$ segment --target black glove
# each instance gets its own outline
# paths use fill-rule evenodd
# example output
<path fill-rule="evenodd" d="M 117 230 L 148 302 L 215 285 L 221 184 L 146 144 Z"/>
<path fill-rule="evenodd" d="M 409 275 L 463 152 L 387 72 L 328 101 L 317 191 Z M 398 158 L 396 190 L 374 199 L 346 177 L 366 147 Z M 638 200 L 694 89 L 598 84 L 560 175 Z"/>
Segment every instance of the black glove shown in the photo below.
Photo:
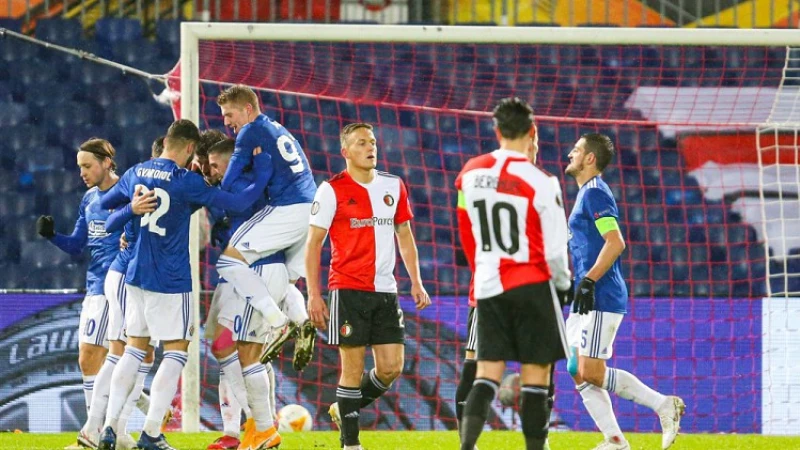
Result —
<path fill-rule="evenodd" d="M 37 220 L 36 225 L 37 233 L 41 236 L 45 238 L 49 239 L 55 236 L 54 221 L 53 216 L 40 216 Z"/>
<path fill-rule="evenodd" d="M 221 220 L 216 221 L 212 228 L 211 233 L 211 237 L 210 242 L 212 246 L 222 248 L 221 245 L 227 240 L 228 236 L 228 232 L 230 229 L 230 224 L 229 219 L 226 217 Z"/>
<path fill-rule="evenodd" d="M 572 279 L 570 285 L 567 290 L 557 290 L 558 299 L 562 308 L 569 305 L 573 303 L 574 297 L 574 279 Z"/>
<path fill-rule="evenodd" d="M 594 309 L 595 291 L 595 281 L 585 276 L 580 282 L 575 292 L 575 304 L 572 309 L 575 310 L 575 306 L 577 306 L 577 312 L 582 315 L 587 314 Z"/>

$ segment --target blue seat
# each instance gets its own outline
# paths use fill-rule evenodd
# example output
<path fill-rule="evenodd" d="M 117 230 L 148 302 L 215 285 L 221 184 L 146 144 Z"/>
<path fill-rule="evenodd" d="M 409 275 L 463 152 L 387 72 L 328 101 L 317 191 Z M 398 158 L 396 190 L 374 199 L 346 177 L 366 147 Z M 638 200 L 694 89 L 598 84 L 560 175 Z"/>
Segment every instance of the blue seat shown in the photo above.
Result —
<path fill-rule="evenodd" d="M 143 126 L 147 124 L 152 123 L 151 118 L 151 108 L 149 105 L 140 103 L 131 103 L 122 108 L 116 108 L 106 111 L 106 124 L 113 124 L 122 129 L 128 129 Z"/>
<path fill-rule="evenodd" d="M 58 130 L 50 129 L 52 127 L 60 129 L 69 127 L 70 128 L 82 125 L 91 125 L 98 124 L 95 114 L 95 110 L 89 105 L 75 101 L 69 102 L 53 103 L 45 112 L 45 122 L 47 127 L 56 135 Z"/>
<path fill-rule="evenodd" d="M 22 268 L 18 265 L 6 265 L 0 272 L 0 287 L 6 289 L 21 289 L 25 287 L 25 274 L 27 269 Z M 11 262 L 19 260 L 11 257 Z"/>
<path fill-rule="evenodd" d="M 164 49 L 172 48 L 179 51 L 180 45 L 180 20 L 160 20 L 156 22 L 156 40 L 160 46 Z"/>
<path fill-rule="evenodd" d="M 19 216 L 14 220 L 6 220 L 2 227 L 2 236 L 10 243 L 18 243 L 38 240 L 41 239 L 36 232 L 36 228 L 35 224 L 38 216 Z"/>
<path fill-rule="evenodd" d="M 681 245 L 673 244 L 670 249 L 670 259 L 673 264 L 683 264 L 687 263 L 689 259 L 688 255 L 689 251 L 686 245 Z"/>
<path fill-rule="evenodd" d="M 141 24 L 138 20 L 134 19 L 108 18 L 104 18 L 97 21 L 95 28 L 96 32 L 96 38 L 99 42 L 112 44 L 114 43 L 135 41 L 143 39 L 143 32 Z"/>
<path fill-rule="evenodd" d="M 112 129 L 109 127 L 101 127 L 89 124 L 81 124 L 70 127 L 66 127 L 58 130 L 58 135 L 55 140 L 67 149 L 76 149 L 84 142 L 90 138 L 95 137 L 101 137 L 109 140 L 113 142 L 116 137 L 111 133 Z"/>
<path fill-rule="evenodd" d="M 7 103 L 0 97 L 0 124 L 10 127 L 20 125 L 28 122 L 29 112 L 27 105 L 20 103 Z"/>
<path fill-rule="evenodd" d="M 64 252 L 57 249 L 49 242 L 42 240 L 30 242 L 22 242 L 20 248 L 20 264 L 24 267 L 34 269 L 56 268 L 67 264 L 70 260 L 70 256 Z"/>
<path fill-rule="evenodd" d="M 13 195 L 5 195 L 0 198 L 0 217 L 6 218 L 19 217 L 33 214 L 36 207 L 36 199 L 34 194 L 30 193 L 18 193 Z"/>
<path fill-rule="evenodd" d="M 69 171 L 60 169 L 37 172 L 34 176 L 34 183 L 37 193 L 47 195 L 68 193 L 78 191 L 85 187 L 77 171 Z M 59 154 L 62 155 L 59 148 Z"/>
<path fill-rule="evenodd" d="M 0 40 L 0 61 L 10 64 L 12 63 L 29 62 L 36 59 L 38 56 L 38 47 L 30 43 L 14 39 L 5 38 Z M 21 64 L 16 68 L 22 68 Z"/>
<path fill-rule="evenodd" d="M 21 32 L 22 26 L 22 20 L 18 19 L 8 18 L 0 18 L 0 28 L 4 28 L 13 31 L 17 32 Z"/>
<path fill-rule="evenodd" d="M 60 147 L 44 147 L 33 151 L 22 152 L 17 154 L 17 167 L 26 172 L 33 173 L 39 176 L 38 172 L 43 172 L 62 171 L 65 167 L 64 155 Z M 47 183 L 47 186 L 56 189 L 60 189 L 56 184 L 65 181 L 64 180 L 53 180 L 53 184 Z M 80 179 L 73 174 L 73 184 Z M 36 183 L 37 192 L 40 186 Z M 54 191 L 46 191 L 43 193 L 49 193 Z M 72 184 L 63 187 L 68 187 Z"/>
<path fill-rule="evenodd" d="M 144 70 L 148 70 L 153 65 L 155 61 L 159 59 L 159 51 L 155 44 L 145 41 L 132 41 L 128 42 L 120 42 L 113 45 L 111 59 L 117 62 Z"/>
<path fill-rule="evenodd" d="M 13 151 L 18 155 L 23 152 L 38 148 L 43 147 L 45 143 L 45 139 L 44 132 L 38 127 L 24 124 L 11 128 L 0 129 L 1 134 L 5 140 L 5 146 L 9 149 Z"/>
<path fill-rule="evenodd" d="M 103 83 L 118 82 L 122 76 L 119 70 L 107 66 L 95 64 L 82 64 L 77 67 L 77 73 L 73 75 L 73 79 L 80 81 L 85 86 L 89 88 Z"/>
<path fill-rule="evenodd" d="M 67 46 L 71 46 L 81 40 L 83 36 L 83 28 L 79 20 L 71 19 L 61 19 L 45 18 L 37 21 L 36 28 L 36 38 L 52 43 Z"/>
<path fill-rule="evenodd" d="M 11 86 L 12 94 L 17 98 L 26 98 L 31 96 L 33 92 L 38 92 L 41 87 L 52 83 L 56 80 L 55 73 L 47 64 L 38 62 L 29 61 L 14 69 Z"/>

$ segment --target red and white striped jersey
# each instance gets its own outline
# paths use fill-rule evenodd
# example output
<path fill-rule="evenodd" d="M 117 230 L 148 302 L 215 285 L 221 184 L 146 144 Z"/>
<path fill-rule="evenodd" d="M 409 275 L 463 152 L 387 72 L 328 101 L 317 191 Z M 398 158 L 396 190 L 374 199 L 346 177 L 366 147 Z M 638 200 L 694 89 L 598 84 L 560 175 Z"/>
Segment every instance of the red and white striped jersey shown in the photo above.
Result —
<path fill-rule="evenodd" d="M 455 185 L 459 192 L 458 203 L 458 220 L 462 246 L 473 273 L 473 285 L 471 291 L 475 299 L 489 298 L 523 285 L 544 282 L 552 279 L 558 289 L 568 289 L 570 276 L 567 251 L 568 229 L 559 184 L 548 174 L 535 166 L 523 155 L 517 152 L 501 149 L 470 159 L 456 179 Z"/>
<path fill-rule="evenodd" d="M 395 243 L 395 227 L 413 218 L 405 184 L 399 177 L 378 170 L 374 180 L 368 184 L 361 184 L 355 180 L 345 170 L 319 186 L 311 210 L 310 225 L 329 230 L 332 254 L 328 290 L 345 289 L 389 293 L 397 293 L 394 271 L 396 258 Z"/>

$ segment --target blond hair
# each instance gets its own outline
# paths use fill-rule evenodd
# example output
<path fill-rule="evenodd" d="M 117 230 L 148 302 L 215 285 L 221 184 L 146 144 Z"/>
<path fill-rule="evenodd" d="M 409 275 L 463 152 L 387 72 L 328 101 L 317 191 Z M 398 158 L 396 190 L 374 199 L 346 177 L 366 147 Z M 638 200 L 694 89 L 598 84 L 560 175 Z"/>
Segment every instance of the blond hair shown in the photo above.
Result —
<path fill-rule="evenodd" d="M 364 128 L 368 130 L 373 130 L 373 126 L 367 123 L 351 123 L 342 128 L 340 135 L 340 142 L 342 147 L 346 147 L 348 136 L 358 129 Z"/>
<path fill-rule="evenodd" d="M 250 104 L 255 111 L 260 111 L 259 104 L 259 100 L 257 95 L 250 87 L 240 84 L 229 87 L 219 94 L 216 101 L 219 106 L 223 106 L 227 104 L 237 107 L 243 107 L 247 104 Z"/>
<path fill-rule="evenodd" d="M 78 152 L 83 151 L 92 154 L 96 160 L 102 163 L 107 157 L 111 163 L 111 171 L 115 170 L 117 166 L 114 160 L 115 154 L 116 153 L 114 148 L 108 140 L 94 137 L 89 139 L 80 145 Z"/>

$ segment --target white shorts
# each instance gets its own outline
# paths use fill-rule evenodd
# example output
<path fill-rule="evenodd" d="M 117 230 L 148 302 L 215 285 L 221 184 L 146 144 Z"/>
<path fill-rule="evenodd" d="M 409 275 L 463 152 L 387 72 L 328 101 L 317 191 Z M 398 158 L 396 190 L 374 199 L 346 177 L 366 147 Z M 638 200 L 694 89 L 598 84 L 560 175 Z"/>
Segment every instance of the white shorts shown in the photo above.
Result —
<path fill-rule="evenodd" d="M 270 326 L 260 313 L 247 303 L 243 297 L 237 294 L 231 283 L 219 283 L 214 298 L 219 292 L 219 310 L 217 322 L 232 332 L 234 341 L 252 342 L 263 343 Z M 267 284 L 270 295 L 276 302 L 279 308 L 283 306 L 289 281 L 287 269 L 283 264 L 269 264 L 255 267 L 254 270 L 264 279 Z"/>
<path fill-rule="evenodd" d="M 233 235 L 229 244 L 241 253 L 249 264 L 282 250 L 286 252 L 286 267 L 292 280 L 305 276 L 305 268 L 304 255 L 309 223 L 311 203 L 284 206 L 266 206 L 239 227 Z"/>
<path fill-rule="evenodd" d="M 125 313 L 126 291 L 124 282 L 125 280 L 125 274 L 114 271 L 108 271 L 104 284 L 105 295 L 108 301 L 109 307 L 108 341 L 120 341 L 127 342 L 125 334 Z"/>
<path fill-rule="evenodd" d="M 194 332 L 192 321 L 194 308 L 190 292 L 169 294 L 149 291 L 127 284 L 125 288 L 127 292 L 126 317 L 126 335 L 134 337 L 150 337 L 156 340 L 166 341 L 179 340 L 190 340 Z"/>
<path fill-rule="evenodd" d="M 580 315 L 576 313 L 571 313 L 566 322 L 568 346 L 578 348 L 580 355 L 598 359 L 609 360 L 613 354 L 613 344 L 624 315 L 616 313 L 597 311 L 592 311 L 586 315 Z"/>
<path fill-rule="evenodd" d="M 104 295 L 88 295 L 83 299 L 79 323 L 80 338 L 80 342 L 95 345 L 102 346 L 108 348 L 107 334 L 109 315 L 109 305 Z"/>

